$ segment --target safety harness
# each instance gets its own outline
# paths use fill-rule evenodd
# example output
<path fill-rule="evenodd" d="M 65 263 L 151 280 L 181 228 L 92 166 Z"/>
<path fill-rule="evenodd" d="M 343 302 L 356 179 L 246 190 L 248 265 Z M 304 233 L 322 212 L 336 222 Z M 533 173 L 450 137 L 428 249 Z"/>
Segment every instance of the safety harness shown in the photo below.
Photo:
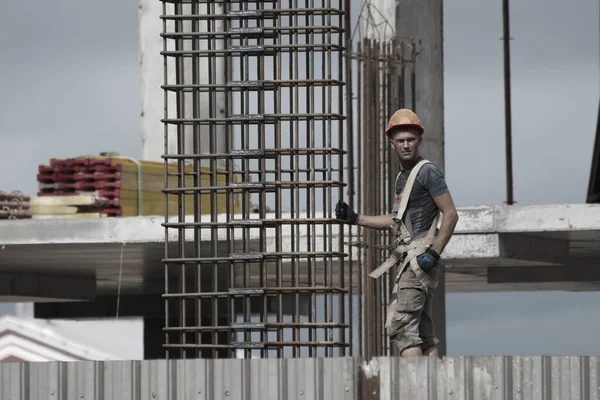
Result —
<path fill-rule="evenodd" d="M 406 210 L 409 198 L 417 175 L 422 166 L 431 162 L 424 159 L 417 163 L 412 170 L 402 191 L 400 204 L 394 219 L 394 224 L 390 226 L 396 237 L 395 241 L 390 245 L 391 254 L 387 260 L 383 262 L 380 266 L 368 275 L 376 280 L 394 266 L 400 264 L 400 268 L 396 277 L 393 293 L 397 292 L 398 283 L 403 272 L 410 267 L 415 274 L 417 278 L 426 288 L 436 288 L 439 282 L 432 279 L 417 265 L 416 257 L 427 251 L 430 246 L 434 243 L 440 212 L 437 213 L 429 229 L 425 235 L 421 233 L 414 237 L 410 217 Z M 397 181 L 401 173 L 400 171 L 395 181 Z"/>

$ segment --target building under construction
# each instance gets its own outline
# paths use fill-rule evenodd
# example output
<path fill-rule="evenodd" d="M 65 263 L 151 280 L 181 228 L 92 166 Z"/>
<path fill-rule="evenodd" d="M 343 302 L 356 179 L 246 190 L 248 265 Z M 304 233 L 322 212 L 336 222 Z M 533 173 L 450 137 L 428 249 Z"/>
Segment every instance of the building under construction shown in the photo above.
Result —
<path fill-rule="evenodd" d="M 372 38 L 362 32 L 373 25 L 368 18 L 352 28 L 349 1 L 289 2 L 163 2 L 161 17 L 163 24 L 164 106 L 165 162 L 179 165 L 177 184 L 165 187 L 166 198 L 178 198 L 181 212 L 165 215 L 166 244 L 164 300 L 166 357 L 262 357 L 340 356 L 356 354 L 383 354 L 387 351 L 382 329 L 390 281 L 377 284 L 366 276 L 386 255 L 388 235 L 347 229 L 331 217 L 337 200 L 345 199 L 371 215 L 391 210 L 393 180 L 398 168 L 381 133 L 389 115 L 399 106 L 417 108 L 416 61 L 420 43 L 413 39 L 398 39 L 387 34 Z M 212 210 L 224 201 L 227 212 L 202 213 L 203 204 L 209 203 Z M 182 211 L 194 203 L 194 216 Z M 239 201 L 240 213 L 232 208 Z"/>
<path fill-rule="evenodd" d="M 36 318 L 143 317 L 145 359 L 363 357 L 367 360 L 393 355 L 383 328 L 393 275 L 375 281 L 367 275 L 387 257 L 390 234 L 341 225 L 332 214 L 337 201 L 343 199 L 365 214 L 382 214 L 390 211 L 398 164 L 382 133 L 392 111 L 405 106 L 417 110 L 427 128 L 423 155 L 444 170 L 443 131 L 442 1 L 430 0 L 408 4 L 368 3 L 360 9 L 348 0 L 254 0 L 140 1 L 143 159 L 164 163 L 164 213 L 156 215 L 74 220 L 6 220 L 0 235 L 2 273 L 14 284 L 4 286 L 2 294 L 7 301 L 34 301 Z M 594 205 L 581 205 L 469 207 L 459 209 L 460 223 L 444 254 L 447 268 L 436 295 L 436 324 L 445 350 L 445 291 L 558 290 L 599 290 L 594 267 L 599 254 L 600 214 Z M 381 394 L 378 368 L 363 370 L 361 387 L 351 384 L 352 391 L 357 390 Z M 344 364 L 350 380 L 360 365 Z M 432 22 L 420 25 L 413 21 L 416 14 Z"/>

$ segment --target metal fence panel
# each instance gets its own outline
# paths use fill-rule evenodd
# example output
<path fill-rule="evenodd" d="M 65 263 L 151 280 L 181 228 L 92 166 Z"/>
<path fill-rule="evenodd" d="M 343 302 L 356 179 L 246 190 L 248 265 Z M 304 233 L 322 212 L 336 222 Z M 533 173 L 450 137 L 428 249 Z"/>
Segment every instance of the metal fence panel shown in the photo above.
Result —
<path fill-rule="evenodd" d="M 452 357 L 441 359 L 424 357 L 409 359 L 390 357 L 374 358 L 369 362 L 359 358 L 331 358 L 192 360 L 151 360 L 143 361 L 16 363 L 0 364 L 0 400 L 36 400 L 40 399 L 63 400 L 79 399 L 90 400 L 177 400 L 181 399 L 242 400 L 338 400 L 379 399 L 444 400 L 600 400 L 600 389 L 598 376 L 600 357 L 499 357 Z M 373 392 L 365 393 L 368 382 L 378 382 Z"/>

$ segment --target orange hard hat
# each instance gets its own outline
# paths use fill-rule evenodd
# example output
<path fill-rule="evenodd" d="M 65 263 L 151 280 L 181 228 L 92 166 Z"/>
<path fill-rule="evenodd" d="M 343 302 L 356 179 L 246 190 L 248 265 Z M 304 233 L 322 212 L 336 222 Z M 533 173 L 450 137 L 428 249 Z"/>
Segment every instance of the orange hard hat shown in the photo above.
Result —
<path fill-rule="evenodd" d="M 397 127 L 403 126 L 407 126 L 414 127 L 419 129 L 419 134 L 423 136 L 424 129 L 419 118 L 412 110 L 408 109 L 399 109 L 392 115 L 388 123 L 385 133 L 388 138 L 391 130 Z"/>

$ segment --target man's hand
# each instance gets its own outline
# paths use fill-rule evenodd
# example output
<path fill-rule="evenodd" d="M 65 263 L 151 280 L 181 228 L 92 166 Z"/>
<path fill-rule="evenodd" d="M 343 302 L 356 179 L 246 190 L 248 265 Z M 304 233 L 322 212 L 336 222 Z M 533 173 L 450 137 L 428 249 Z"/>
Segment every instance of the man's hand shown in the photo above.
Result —
<path fill-rule="evenodd" d="M 335 210 L 335 214 L 337 219 L 343 220 L 346 224 L 356 225 L 358 224 L 359 214 L 354 211 L 353 208 L 346 203 L 341 201 L 336 204 Z"/>
<path fill-rule="evenodd" d="M 426 272 L 432 268 L 440 258 L 440 256 L 434 249 L 430 248 L 424 253 L 418 256 L 416 260 L 418 265 L 422 270 Z"/>

